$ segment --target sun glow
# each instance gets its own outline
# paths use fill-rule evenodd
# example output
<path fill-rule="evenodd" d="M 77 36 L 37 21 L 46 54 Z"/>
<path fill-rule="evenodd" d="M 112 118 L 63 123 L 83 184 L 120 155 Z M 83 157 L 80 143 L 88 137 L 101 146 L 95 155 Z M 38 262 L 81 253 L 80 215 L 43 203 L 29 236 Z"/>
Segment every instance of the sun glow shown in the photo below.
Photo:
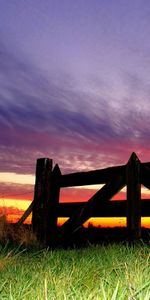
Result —
<path fill-rule="evenodd" d="M 31 200 L 24 200 L 12 199 L 8 198 L 6 199 L 0 198 L 0 215 L 6 215 L 8 221 L 10 222 L 14 222 L 14 223 L 18 221 L 24 212 L 29 206 L 31 202 Z M 126 217 L 118 217 L 114 218 L 108 217 L 106 218 L 91 218 L 86 222 L 84 224 L 85 227 L 88 227 L 89 224 L 92 224 L 94 226 L 109 227 L 113 227 L 117 226 L 121 227 L 126 226 Z M 141 220 L 142 226 L 150 228 L 150 217 L 142 217 Z M 68 218 L 58 218 L 58 225 L 62 225 L 67 219 Z M 31 215 L 26 219 L 25 223 L 31 224 Z"/>
<path fill-rule="evenodd" d="M 30 200 L 24 200 L 12 199 L 8 198 L 6 199 L 0 198 L 0 207 L 2 207 L 5 211 L 5 208 L 17 208 L 17 209 L 25 211 L 27 209 L 31 202 Z"/>
<path fill-rule="evenodd" d="M 103 227 L 125 227 L 126 225 L 126 217 L 122 217 L 120 218 L 118 217 L 114 218 L 109 217 L 105 218 L 91 218 L 87 221 L 84 224 L 85 227 L 89 227 L 87 226 L 92 225 L 98 227 L 98 226 Z M 141 225 L 144 227 L 150 228 L 150 217 L 145 217 L 141 218 Z M 69 218 L 58 218 L 58 225 L 60 226 Z"/>

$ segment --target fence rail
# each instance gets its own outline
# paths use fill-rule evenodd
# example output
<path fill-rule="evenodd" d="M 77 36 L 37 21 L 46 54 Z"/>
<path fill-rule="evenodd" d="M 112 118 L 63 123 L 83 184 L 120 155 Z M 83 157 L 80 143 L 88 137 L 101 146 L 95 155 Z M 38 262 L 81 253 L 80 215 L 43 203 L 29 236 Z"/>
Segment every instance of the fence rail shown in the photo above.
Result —
<path fill-rule="evenodd" d="M 125 200 L 111 200 L 106 204 L 94 206 L 92 207 L 91 212 L 92 217 L 125 217 L 127 212 L 127 201 Z M 80 210 L 84 207 L 85 203 L 86 202 L 75 202 L 69 203 L 65 202 L 67 203 L 59 203 L 58 210 L 58 216 L 61 217 L 69 217 L 74 214 L 74 213 L 76 210 Z M 149 217 L 150 215 L 150 199 L 145 199 L 141 200 L 141 217 Z"/>
<path fill-rule="evenodd" d="M 53 169 L 53 163 L 51 159 L 47 158 L 42 158 L 37 160 L 36 171 L 36 177 L 34 195 L 34 199 L 30 206 L 20 219 L 17 225 L 20 225 L 28 216 L 32 211 L 32 223 L 33 229 L 38 239 L 46 244 L 53 244 L 57 235 L 57 221 L 58 217 L 70 217 L 61 227 L 62 234 L 72 235 L 85 221 L 92 217 L 127 217 L 128 240 L 136 240 L 141 238 L 141 217 L 150 216 L 150 199 L 145 199 L 141 200 L 141 183 L 150 190 L 150 162 L 141 163 L 136 154 L 133 152 L 126 165 L 115 166 L 103 169 L 99 169 L 86 172 L 81 172 L 62 175 L 59 167 L 57 164 Z M 59 203 L 59 197 L 61 188 L 89 185 L 95 184 L 104 184 L 104 186 L 93 195 L 87 202 L 65 203 Z M 126 200 L 111 200 L 113 196 L 121 190 L 125 186 L 127 186 Z"/>
<path fill-rule="evenodd" d="M 60 187 L 64 187 L 81 186 L 88 185 L 103 184 L 110 180 L 113 176 L 122 175 L 120 174 L 125 175 L 125 172 L 126 170 L 124 165 L 121 166 L 111 167 L 105 169 L 101 169 L 85 172 L 80 172 L 63 175 L 61 176 L 60 181 Z"/>

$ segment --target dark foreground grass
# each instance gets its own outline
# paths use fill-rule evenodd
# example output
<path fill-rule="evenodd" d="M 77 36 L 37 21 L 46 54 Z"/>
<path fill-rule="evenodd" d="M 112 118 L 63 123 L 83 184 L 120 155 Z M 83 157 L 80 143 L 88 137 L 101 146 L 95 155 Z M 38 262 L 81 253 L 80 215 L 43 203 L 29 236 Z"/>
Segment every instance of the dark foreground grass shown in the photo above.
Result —
<path fill-rule="evenodd" d="M 104 246 L 90 246 L 86 248 L 77 249 L 37 250 L 27 250 L 19 248 L 13 248 L 7 245 L 1 246 L 0 253 L 0 299 L 20 300 L 53 299 L 84 299 L 88 300 L 97 299 L 107 300 L 124 299 L 142 299 L 146 300 L 150 299 L 150 259 L 149 246 L 144 244 L 139 244 L 129 247 L 128 245 L 116 244 Z"/>

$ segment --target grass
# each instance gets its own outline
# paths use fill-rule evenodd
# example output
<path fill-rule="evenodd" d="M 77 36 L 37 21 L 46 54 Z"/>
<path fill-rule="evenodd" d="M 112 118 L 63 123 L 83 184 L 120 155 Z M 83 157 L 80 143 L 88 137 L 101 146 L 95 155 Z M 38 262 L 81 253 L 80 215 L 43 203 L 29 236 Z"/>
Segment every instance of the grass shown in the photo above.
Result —
<path fill-rule="evenodd" d="M 10 248 L 9 245 L 1 246 L 0 253 L 0 299 L 20 300 L 35 299 L 43 300 L 52 299 L 84 299 L 88 300 L 97 299 L 107 300 L 124 299 L 142 299 L 146 300 L 150 299 L 150 255 L 148 245 L 138 245 L 130 247 L 129 246 L 113 244 L 105 246 L 91 246 L 86 248 L 78 249 L 37 250 L 37 249 L 27 250 L 20 248 Z"/>
<path fill-rule="evenodd" d="M 29 247 L 38 246 L 38 243 L 36 237 L 30 229 L 24 225 L 18 226 L 16 224 L 12 224 L 8 223 L 5 215 L 4 215 L 0 217 L 0 241 L 4 244 L 6 244 L 8 241 L 12 243 L 17 245 L 21 245 L 25 247 Z"/>
<path fill-rule="evenodd" d="M 118 299 L 123 300 L 133 300 L 135 299 L 150 300 L 150 259 L 149 246 L 145 244 L 140 243 L 130 247 L 126 244 L 113 244 L 105 246 L 96 245 L 78 249 L 59 249 L 55 250 L 45 249 L 38 249 L 35 244 L 29 249 L 25 242 L 20 238 L 20 242 L 14 246 L 7 241 L 0 244 L 0 299 L 13 300 L 44 300 L 51 299 L 66 300 L 75 299 L 80 300 L 84 299 L 89 300 L 99 299 L 106 300 L 114 300 Z"/>

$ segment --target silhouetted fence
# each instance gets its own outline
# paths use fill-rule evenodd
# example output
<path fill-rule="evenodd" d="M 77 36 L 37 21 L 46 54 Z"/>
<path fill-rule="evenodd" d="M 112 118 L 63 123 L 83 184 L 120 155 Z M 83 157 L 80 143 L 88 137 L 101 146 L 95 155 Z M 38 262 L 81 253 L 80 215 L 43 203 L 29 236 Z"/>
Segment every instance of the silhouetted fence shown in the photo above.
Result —
<path fill-rule="evenodd" d="M 32 211 L 32 222 L 33 230 L 36 234 L 39 240 L 47 244 L 53 244 L 57 237 L 57 221 L 58 217 L 70 217 L 61 227 L 60 232 L 64 235 L 70 236 L 75 232 L 91 217 L 127 217 L 128 240 L 136 240 L 141 238 L 141 216 L 150 216 L 150 199 L 141 200 L 141 183 L 150 190 L 150 163 L 141 163 L 135 153 L 132 153 L 131 157 L 126 165 L 116 166 L 113 167 L 85 172 L 81 172 L 64 175 L 63 176 L 57 163 L 53 169 L 51 158 L 45 158 L 37 159 L 35 188 L 33 201 L 18 223 L 21 224 Z M 59 203 L 60 188 L 88 185 L 92 185 L 95 184 L 104 184 L 104 186 L 99 190 L 86 202 L 72 203 Z M 121 190 L 125 186 L 127 186 L 126 200 L 111 200 L 113 196 Z"/>

